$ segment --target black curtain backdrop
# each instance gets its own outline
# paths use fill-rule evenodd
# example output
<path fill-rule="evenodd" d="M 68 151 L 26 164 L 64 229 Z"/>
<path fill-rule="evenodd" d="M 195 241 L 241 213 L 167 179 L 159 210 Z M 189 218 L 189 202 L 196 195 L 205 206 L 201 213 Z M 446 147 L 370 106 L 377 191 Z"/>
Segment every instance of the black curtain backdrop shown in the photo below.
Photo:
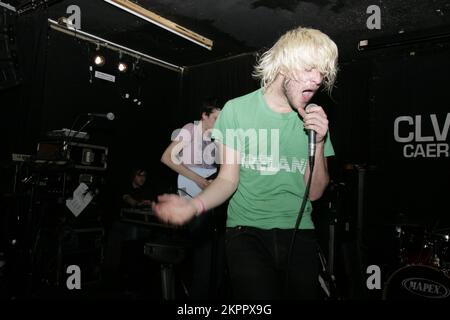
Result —
<path fill-rule="evenodd" d="M 212 97 L 216 97 L 224 102 L 230 99 L 243 95 L 252 91 L 259 87 L 259 82 L 251 77 L 256 59 L 254 54 L 246 54 L 211 63 L 186 68 L 183 77 L 183 98 L 179 125 L 181 126 L 186 122 L 200 119 L 200 113 L 202 102 L 205 98 Z"/>
<path fill-rule="evenodd" d="M 0 93 L 3 114 L 1 118 L 2 140 L 5 139 L 4 147 L 1 153 L 1 160 L 11 159 L 11 152 L 29 154 L 33 147 L 32 139 L 40 129 L 40 114 L 43 104 L 43 97 L 44 79 L 46 64 L 46 56 L 45 56 L 47 32 L 46 12 L 38 9 L 34 15 L 25 16 L 17 20 L 16 33 L 15 40 L 17 44 L 18 64 L 18 71 L 21 81 L 19 85 L 1 92 Z"/>
<path fill-rule="evenodd" d="M 377 211 L 372 218 L 393 222 L 401 216 L 406 222 L 423 224 L 428 226 L 449 227 L 448 203 L 447 198 L 450 189 L 449 142 L 448 131 L 445 132 L 445 123 L 450 110 L 448 95 L 448 75 L 450 71 L 450 49 L 437 49 L 412 50 L 402 55 L 377 59 L 374 64 L 374 77 L 371 84 L 373 99 L 370 122 L 370 159 L 377 169 L 373 179 L 374 188 L 371 208 Z M 438 136 L 436 136 L 432 118 L 435 118 Z M 397 134 L 395 130 L 395 122 L 397 118 L 398 124 Z M 436 140 L 441 133 L 443 136 L 441 141 Z"/>
<path fill-rule="evenodd" d="M 366 265 L 376 264 L 382 268 L 382 274 L 384 281 L 399 266 L 400 242 L 401 239 L 407 258 L 411 258 L 412 251 L 425 245 L 423 235 L 426 231 L 438 240 L 436 232 L 447 233 L 450 227 L 450 217 L 448 213 L 448 191 L 450 187 L 449 145 L 448 132 L 445 128 L 450 124 L 447 75 L 450 70 L 450 50 L 447 45 L 420 44 L 409 48 L 405 47 L 394 50 L 381 50 L 378 55 L 370 60 L 371 72 L 372 76 L 366 81 L 368 88 L 366 115 L 363 120 L 367 126 L 364 136 L 367 146 L 363 149 L 367 160 L 364 189 L 364 209 L 362 219 L 362 255 Z M 355 213 L 357 184 L 353 183 L 353 200 L 349 210 Z M 404 233 L 400 240 L 397 234 L 399 226 Z M 437 252 L 442 259 L 442 248 L 436 246 Z M 357 171 L 347 175 L 353 175 L 353 181 L 357 181 Z"/>

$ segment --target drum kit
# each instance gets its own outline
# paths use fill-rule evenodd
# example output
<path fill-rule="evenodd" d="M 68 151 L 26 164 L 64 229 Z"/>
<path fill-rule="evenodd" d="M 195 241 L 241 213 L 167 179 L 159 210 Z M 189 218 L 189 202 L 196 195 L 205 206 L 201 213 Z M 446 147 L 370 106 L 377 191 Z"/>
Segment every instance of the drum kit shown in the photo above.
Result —
<path fill-rule="evenodd" d="M 396 251 L 397 269 L 391 273 L 384 287 L 383 294 L 383 299 L 388 300 L 450 300 L 450 228 L 441 229 L 429 231 L 425 227 L 418 225 L 405 224 L 395 225 L 394 235 L 396 244 L 395 252 Z"/>

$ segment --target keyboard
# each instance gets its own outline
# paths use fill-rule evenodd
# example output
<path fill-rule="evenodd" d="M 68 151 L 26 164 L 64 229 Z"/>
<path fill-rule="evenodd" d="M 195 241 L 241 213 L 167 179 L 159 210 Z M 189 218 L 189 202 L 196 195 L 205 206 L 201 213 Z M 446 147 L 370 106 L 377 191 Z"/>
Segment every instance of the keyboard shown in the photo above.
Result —
<path fill-rule="evenodd" d="M 150 207 L 146 208 L 121 208 L 121 220 L 127 222 L 133 223 L 150 226 L 154 226 L 168 228 L 178 228 L 178 227 L 171 225 L 163 223 L 157 218 Z"/>

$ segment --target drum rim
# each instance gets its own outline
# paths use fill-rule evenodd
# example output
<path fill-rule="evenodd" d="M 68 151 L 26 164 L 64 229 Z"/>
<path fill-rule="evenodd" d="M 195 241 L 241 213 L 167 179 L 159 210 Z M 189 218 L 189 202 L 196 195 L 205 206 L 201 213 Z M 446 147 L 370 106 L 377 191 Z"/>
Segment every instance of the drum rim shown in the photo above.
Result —
<path fill-rule="evenodd" d="M 386 300 L 387 290 L 388 287 L 393 277 L 399 273 L 399 272 L 408 268 L 417 267 L 421 268 L 430 269 L 434 271 L 436 271 L 443 275 L 450 280 L 450 274 L 445 273 L 443 270 L 437 267 L 432 266 L 424 264 L 407 264 L 397 269 L 393 272 L 392 273 L 384 283 L 384 285 L 382 295 L 382 300 Z"/>

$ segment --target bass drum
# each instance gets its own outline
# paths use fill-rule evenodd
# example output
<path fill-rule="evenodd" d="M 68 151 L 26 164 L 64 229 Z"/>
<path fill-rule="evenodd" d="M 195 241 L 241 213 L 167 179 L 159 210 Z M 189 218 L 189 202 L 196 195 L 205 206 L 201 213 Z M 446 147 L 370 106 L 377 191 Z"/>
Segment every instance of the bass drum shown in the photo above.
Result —
<path fill-rule="evenodd" d="M 385 285 L 383 293 L 383 300 L 439 300 L 450 301 L 450 278 L 445 272 L 431 266 L 421 265 L 408 265 L 397 270 L 390 276 Z"/>

